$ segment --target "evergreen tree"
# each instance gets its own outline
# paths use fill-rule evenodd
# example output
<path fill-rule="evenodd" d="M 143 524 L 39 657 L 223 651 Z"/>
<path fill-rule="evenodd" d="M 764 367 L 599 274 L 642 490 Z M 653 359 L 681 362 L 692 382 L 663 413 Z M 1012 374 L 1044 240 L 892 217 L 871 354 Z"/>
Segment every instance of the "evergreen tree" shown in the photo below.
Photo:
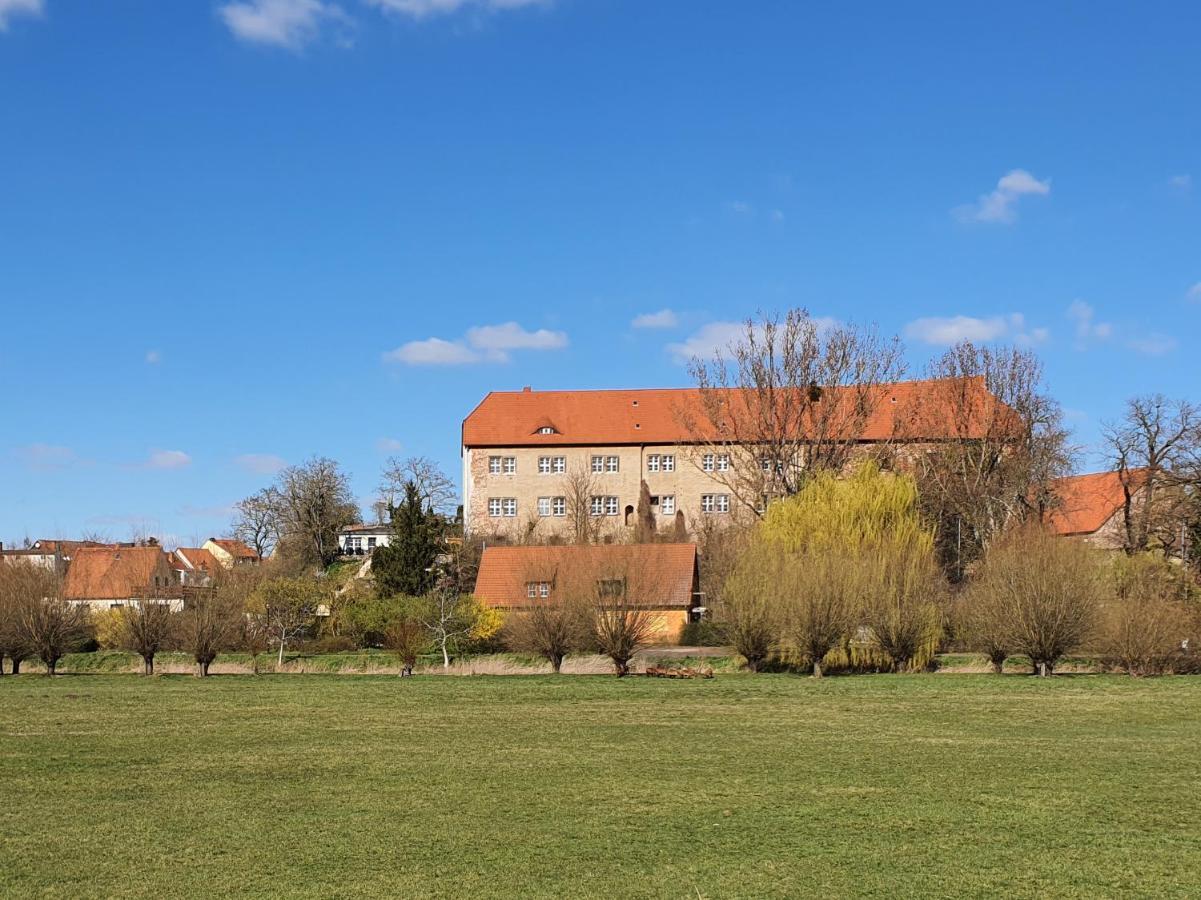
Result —
<path fill-rule="evenodd" d="M 392 531 L 389 544 L 376 549 L 372 558 L 372 572 L 381 596 L 409 595 L 418 597 L 433 588 L 436 578 L 434 564 L 441 547 L 441 523 L 438 516 L 424 504 L 418 486 L 410 480 L 404 487 L 405 495 L 401 504 L 390 508 Z"/>

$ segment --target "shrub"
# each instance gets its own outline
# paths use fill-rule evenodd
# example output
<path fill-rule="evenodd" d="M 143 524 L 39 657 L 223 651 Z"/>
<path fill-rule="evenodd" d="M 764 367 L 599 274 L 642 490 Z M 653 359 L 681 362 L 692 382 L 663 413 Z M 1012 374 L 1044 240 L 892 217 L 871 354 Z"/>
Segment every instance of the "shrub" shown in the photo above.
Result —
<path fill-rule="evenodd" d="M 1117 558 L 1111 566 L 1112 594 L 1106 601 L 1102 616 L 1100 650 L 1107 662 L 1133 675 L 1154 675 L 1170 670 L 1181 654 L 1181 642 L 1188 637 L 1191 625 L 1187 598 L 1193 586 L 1187 574 L 1158 554 L 1145 553 L 1134 556 Z"/>
<path fill-rule="evenodd" d="M 1039 675 L 1050 675 L 1061 657 L 1083 645 L 1095 632 L 1104 585 L 1097 551 L 1073 540 L 1065 540 L 1034 525 L 1013 530 L 991 546 L 969 591 L 969 602 L 980 604 L 994 632 L 992 641 L 1011 645 L 1015 652 L 1028 655 Z"/>
<path fill-rule="evenodd" d="M 122 608 L 111 609 L 96 610 L 91 613 L 91 624 L 94 638 L 99 649 L 106 650 L 124 649 L 122 645 Z"/>
<path fill-rule="evenodd" d="M 889 668 L 894 672 L 925 668 L 936 652 L 942 635 L 940 602 L 944 589 L 944 580 L 933 555 L 932 544 L 919 541 L 904 543 L 883 543 L 864 554 L 861 562 L 864 579 L 859 620 L 870 632 L 872 642 L 889 660 Z"/>
<path fill-rule="evenodd" d="M 687 622 L 682 626 L 678 640 L 681 646 L 715 647 L 727 646 L 731 643 L 727 625 L 707 618 L 694 622 Z"/>

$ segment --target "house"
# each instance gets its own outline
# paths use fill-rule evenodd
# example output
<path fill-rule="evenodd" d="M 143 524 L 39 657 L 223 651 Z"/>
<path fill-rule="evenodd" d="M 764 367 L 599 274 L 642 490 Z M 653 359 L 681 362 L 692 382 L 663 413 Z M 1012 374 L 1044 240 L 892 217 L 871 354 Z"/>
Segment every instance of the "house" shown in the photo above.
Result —
<path fill-rule="evenodd" d="M 488 546 L 483 550 L 474 591 L 476 598 L 487 606 L 518 615 L 533 603 L 582 598 L 588 602 L 602 602 L 607 591 L 628 597 L 633 604 L 654 611 L 656 642 L 675 643 L 684 624 L 703 614 L 702 596 L 699 590 L 698 550 L 694 543 L 657 543 L 651 544 Z"/>
<path fill-rule="evenodd" d="M 772 475 L 737 471 L 755 451 L 716 431 L 705 405 L 706 395 L 696 389 L 565 391 L 534 391 L 527 387 L 519 392 L 490 392 L 462 423 L 464 530 L 503 538 L 538 532 L 542 538 L 571 533 L 581 515 L 595 519 L 596 531 L 610 534 L 635 524 L 642 482 L 646 482 L 657 527 L 683 525 L 691 532 L 704 521 L 718 524 L 744 512 L 730 484 L 746 473 L 766 484 Z M 848 422 L 859 432 L 841 438 L 864 448 L 896 447 L 899 453 L 916 454 L 942 441 L 984 438 L 999 422 L 1013 424 L 1017 415 L 987 391 L 982 378 L 898 382 L 867 388 L 814 388 L 791 408 L 812 410 L 820 402 L 823 411 L 809 415 Z M 737 388 L 719 392 L 735 415 L 755 402 Z M 800 467 L 804 460 L 792 459 L 786 465 Z M 764 458 L 759 465 L 784 465 Z"/>
<path fill-rule="evenodd" d="M 182 590 L 178 574 L 172 567 L 168 554 L 157 546 L 141 547 L 90 547 L 77 550 L 68 565 L 62 588 L 64 599 L 77 604 L 84 604 L 95 610 L 117 608 L 152 599 L 169 603 L 175 611 L 183 608 Z"/>
<path fill-rule="evenodd" d="M 251 548 L 240 540 L 210 538 L 203 544 L 202 549 L 210 553 L 220 565 L 226 569 L 243 565 L 257 565 L 260 561 L 259 555 Z"/>
<path fill-rule="evenodd" d="M 1046 519 L 1047 526 L 1056 534 L 1076 538 L 1102 549 L 1120 550 L 1125 546 L 1126 538 L 1124 514 L 1126 494 L 1123 478 L 1134 496 L 1138 495 L 1147 481 L 1147 469 L 1137 469 L 1124 473 L 1111 471 L 1070 476 L 1056 481 L 1052 490 L 1059 503 L 1048 512 Z"/>
<path fill-rule="evenodd" d="M 18 560 L 57 571 L 62 573 L 77 550 L 87 548 L 102 548 L 135 547 L 135 543 L 109 543 L 86 540 L 81 541 L 40 539 L 33 542 L 26 548 L 6 550 L 0 544 L 0 561 Z"/>
<path fill-rule="evenodd" d="M 192 586 L 208 586 L 220 568 L 225 568 L 210 551 L 203 548 L 181 548 L 176 549 L 171 555 L 179 573 L 181 584 Z"/>
<path fill-rule="evenodd" d="M 388 545 L 392 534 L 391 525 L 378 523 L 371 525 L 356 524 L 347 526 L 340 530 L 338 537 L 339 553 L 344 556 L 360 556 L 369 555 L 378 547 Z"/>

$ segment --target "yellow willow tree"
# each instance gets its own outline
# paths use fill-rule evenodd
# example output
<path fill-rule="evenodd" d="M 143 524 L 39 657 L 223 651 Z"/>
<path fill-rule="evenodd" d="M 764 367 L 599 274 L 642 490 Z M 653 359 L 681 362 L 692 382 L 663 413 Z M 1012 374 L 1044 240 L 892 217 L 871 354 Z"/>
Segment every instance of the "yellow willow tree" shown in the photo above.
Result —
<path fill-rule="evenodd" d="M 874 646 L 888 657 L 894 671 L 924 664 L 934 652 L 941 634 L 940 600 L 943 585 L 933 557 L 933 535 L 920 518 L 916 486 L 910 477 L 881 471 L 875 463 L 865 462 L 846 478 L 831 472 L 817 473 L 799 493 L 770 505 L 730 583 L 731 620 L 746 619 L 748 611 L 762 610 L 778 636 L 780 649 L 801 659 L 819 676 L 824 656 L 862 628 Z"/>

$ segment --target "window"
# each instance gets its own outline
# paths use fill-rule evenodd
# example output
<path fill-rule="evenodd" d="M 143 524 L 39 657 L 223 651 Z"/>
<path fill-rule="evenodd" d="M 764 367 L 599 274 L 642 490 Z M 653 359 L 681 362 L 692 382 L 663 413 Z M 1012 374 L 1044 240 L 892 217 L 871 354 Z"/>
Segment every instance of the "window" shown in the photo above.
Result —
<path fill-rule="evenodd" d="M 491 517 L 515 517 L 517 514 L 517 500 L 514 498 L 488 498 L 488 515 Z"/>
<path fill-rule="evenodd" d="M 660 455 L 656 454 L 652 454 L 647 457 L 647 472 L 656 472 L 660 471 Z"/>
<path fill-rule="evenodd" d="M 503 457 L 503 470 L 505 474 L 515 474 L 516 470 L 516 457 Z"/>
<path fill-rule="evenodd" d="M 565 497 L 560 496 L 551 498 L 552 502 L 552 515 L 556 517 L 563 517 L 566 513 L 566 502 Z"/>
<path fill-rule="evenodd" d="M 377 543 L 377 537 L 367 537 L 367 546 L 368 550 L 372 550 L 376 547 Z"/>
<path fill-rule="evenodd" d="M 590 499 L 590 515 L 595 516 L 614 516 L 618 515 L 619 509 L 619 498 L 615 496 L 592 496 Z"/>
<path fill-rule="evenodd" d="M 538 470 L 539 474 L 563 474 L 566 470 L 566 462 L 565 457 L 561 456 L 549 457 L 551 456 L 546 456 L 538 458 Z"/>
<path fill-rule="evenodd" d="M 716 460 L 717 471 L 728 471 L 730 459 L 728 454 L 718 454 Z"/>
<path fill-rule="evenodd" d="M 657 472 L 659 471 L 670 472 L 674 471 L 674 455 L 667 455 L 653 454 L 647 457 L 647 469 L 651 472 Z"/>
<path fill-rule="evenodd" d="M 615 578 L 613 579 L 602 579 L 598 580 L 598 593 L 600 597 L 611 597 L 615 598 L 620 597 L 625 593 L 625 578 Z"/>
<path fill-rule="evenodd" d="M 619 471 L 619 456 L 607 456 L 605 459 L 605 470 L 609 473 L 615 473 Z"/>
<path fill-rule="evenodd" d="M 543 426 L 538 429 L 538 434 L 545 435 L 556 434 L 555 430 L 553 426 Z"/>
<path fill-rule="evenodd" d="M 674 471 L 674 455 L 664 455 L 662 459 L 663 471 L 666 472 L 670 472 Z"/>
<path fill-rule="evenodd" d="M 491 456 L 489 459 L 489 474 L 500 474 L 502 470 L 502 458 L 498 456 Z"/>
<path fill-rule="evenodd" d="M 702 470 L 705 472 L 713 472 L 715 469 L 715 455 L 710 453 L 708 454 L 704 454 L 702 458 Z"/>
<path fill-rule="evenodd" d="M 660 512 L 664 515 L 675 515 L 675 498 L 673 494 L 659 497 Z"/>
<path fill-rule="evenodd" d="M 534 582 L 527 582 L 527 598 L 545 598 L 549 597 L 550 589 L 550 583 L 545 581 Z"/>
<path fill-rule="evenodd" d="M 551 514 L 551 497 L 540 497 L 537 501 L 537 512 L 540 517 L 549 517 Z"/>
<path fill-rule="evenodd" d="M 594 473 L 602 473 L 604 470 L 604 457 L 600 456 L 591 456 L 591 471 Z"/>
<path fill-rule="evenodd" d="M 701 508 L 703 513 L 725 513 L 729 512 L 729 494 L 704 494 L 701 498 Z"/>

